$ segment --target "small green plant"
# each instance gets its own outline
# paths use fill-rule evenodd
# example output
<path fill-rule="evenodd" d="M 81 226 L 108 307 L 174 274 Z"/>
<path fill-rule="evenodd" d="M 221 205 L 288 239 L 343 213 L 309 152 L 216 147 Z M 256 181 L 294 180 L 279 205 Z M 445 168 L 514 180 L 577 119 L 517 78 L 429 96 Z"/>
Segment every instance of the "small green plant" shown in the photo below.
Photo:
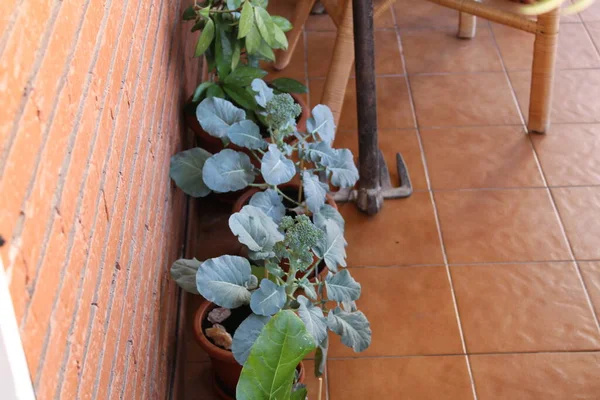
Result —
<path fill-rule="evenodd" d="M 229 222 L 230 229 L 249 250 L 249 258 L 226 255 L 201 262 L 194 260 L 178 260 L 171 269 L 172 277 L 186 290 L 199 293 L 208 300 L 223 308 L 232 309 L 246 305 L 250 306 L 252 313 L 239 326 L 233 336 L 231 349 L 236 360 L 244 367 L 238 388 L 238 399 L 267 399 L 284 385 L 287 391 L 293 379 L 293 369 L 306 353 L 317 347 L 315 375 L 322 376 L 328 347 L 328 330 L 340 335 L 342 343 L 358 352 L 365 350 L 371 343 L 371 328 L 364 314 L 357 310 L 356 303 L 361 293 L 361 287 L 346 268 L 346 259 L 343 219 L 333 207 L 327 206 L 321 213 L 313 214 L 314 223 L 307 215 L 285 216 L 282 199 L 274 190 L 256 193 L 250 203 L 231 216 Z M 253 382 L 257 374 L 267 376 L 274 369 L 260 365 L 268 360 L 279 360 L 274 354 L 282 350 L 277 346 L 260 345 L 260 350 L 255 349 L 255 343 L 263 343 L 262 335 L 270 335 L 268 323 L 290 309 L 303 324 L 308 335 L 296 334 L 287 337 L 289 349 L 286 354 L 297 354 L 285 378 L 276 380 L 265 386 Z M 319 278 L 318 268 L 322 261 L 330 271 L 323 279 Z M 189 285 L 194 276 L 196 287 Z M 267 392 L 261 391 L 265 387 L 270 388 Z"/>
<path fill-rule="evenodd" d="M 307 132 L 298 132 L 295 121 L 300 110 L 288 94 L 277 94 L 260 79 L 255 79 L 251 84 L 259 110 L 256 115 L 266 124 L 266 132 L 262 133 L 259 125 L 247 117 L 246 112 L 224 99 L 210 98 L 203 100 L 197 108 L 197 117 L 203 129 L 214 137 L 218 137 L 227 145 L 231 143 L 243 148 L 243 152 L 227 148 L 214 155 L 198 147 L 172 156 L 170 176 L 184 192 L 194 197 L 203 197 L 213 192 L 221 193 L 241 190 L 250 186 L 265 189 L 270 188 L 291 203 L 298 214 L 309 212 L 318 213 L 324 204 L 329 183 L 337 187 L 352 187 L 358 179 L 358 174 L 351 151 L 347 149 L 335 149 L 331 147 L 335 134 L 335 127 L 331 111 L 325 105 L 317 105 L 312 111 L 312 117 L 307 120 Z M 290 198 L 278 186 L 288 183 L 298 174 L 303 184 L 297 198 Z M 256 182 L 260 175 L 264 183 Z"/>
<path fill-rule="evenodd" d="M 267 73 L 259 68 L 260 60 L 275 61 L 274 49 L 287 49 L 288 43 L 285 33 L 292 28 L 291 23 L 283 17 L 270 15 L 266 9 L 267 0 L 212 0 L 210 1 L 196 2 L 184 11 L 182 19 L 195 22 L 191 31 L 202 31 L 197 43 L 195 53 L 196 57 L 204 55 L 208 63 L 209 80 L 200 84 L 196 89 L 188 108 L 192 112 L 199 102 L 207 98 L 215 97 L 230 100 L 251 114 L 258 108 L 250 89 L 250 85 L 253 79 L 264 77 Z M 293 79 L 279 78 L 270 83 L 275 90 L 287 93 L 306 93 L 306 87 Z"/>
<path fill-rule="evenodd" d="M 334 119 L 329 108 L 320 104 L 313 109 L 305 132 L 298 131 L 296 121 L 301 109 L 288 94 L 278 92 L 260 79 L 253 79 L 249 86 L 257 106 L 252 117 L 229 101 L 216 97 L 205 98 L 196 108 L 198 121 L 207 133 L 222 140 L 226 147 L 233 143 L 243 151 L 227 148 L 213 155 L 198 147 L 172 156 L 170 176 L 183 191 L 192 196 L 203 197 L 212 192 L 223 193 L 255 187 L 260 189 L 241 210 L 230 217 L 228 226 L 248 251 L 248 257 L 225 255 L 201 262 L 194 259 L 176 261 L 171 268 L 171 275 L 181 287 L 190 292 L 199 294 L 220 307 L 216 314 L 223 317 L 240 307 L 248 307 L 252 312 L 236 329 L 233 337 L 217 322 L 204 333 L 214 335 L 214 343 L 222 343 L 231 350 L 236 361 L 244 366 L 237 389 L 237 399 L 305 399 L 306 389 L 292 385 L 296 365 L 310 351 L 316 348 L 315 374 L 322 376 L 328 347 L 328 330 L 340 335 L 343 343 L 358 352 L 366 349 L 371 341 L 370 325 L 365 315 L 356 309 L 356 300 L 360 297 L 361 287 L 347 270 L 343 218 L 335 208 L 325 202 L 329 186 L 352 187 L 359 178 L 350 149 L 332 149 L 335 133 Z M 282 187 L 298 175 L 301 181 L 297 195 L 288 193 Z M 327 266 L 328 274 L 319 274 Z"/>

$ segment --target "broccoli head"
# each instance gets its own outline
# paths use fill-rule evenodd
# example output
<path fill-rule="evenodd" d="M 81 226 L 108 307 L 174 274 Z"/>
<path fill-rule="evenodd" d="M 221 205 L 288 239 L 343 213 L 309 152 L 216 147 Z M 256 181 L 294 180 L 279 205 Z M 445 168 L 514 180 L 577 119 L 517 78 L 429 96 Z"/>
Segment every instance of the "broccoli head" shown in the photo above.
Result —
<path fill-rule="evenodd" d="M 273 97 L 266 105 L 267 121 L 273 130 L 280 131 L 283 136 L 293 133 L 293 128 L 295 125 L 295 119 L 301 114 L 301 106 L 294 101 L 293 97 L 286 93 L 274 95 Z"/>

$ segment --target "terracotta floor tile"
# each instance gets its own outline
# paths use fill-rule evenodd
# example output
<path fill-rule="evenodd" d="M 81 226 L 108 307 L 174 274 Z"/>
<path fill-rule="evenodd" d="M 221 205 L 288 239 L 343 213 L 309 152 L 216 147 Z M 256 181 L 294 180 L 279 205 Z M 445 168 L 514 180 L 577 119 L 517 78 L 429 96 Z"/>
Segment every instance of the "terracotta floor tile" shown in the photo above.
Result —
<path fill-rule="evenodd" d="M 296 2 L 295 0 L 278 0 L 274 1 L 268 2 L 268 10 L 271 15 L 277 15 L 282 16 L 290 20 L 294 15 L 295 8 Z"/>
<path fill-rule="evenodd" d="M 578 14 L 572 14 L 566 15 L 562 14 L 560 17 L 560 22 L 563 23 L 578 23 L 582 21 L 580 15 Z M 563 4 L 563 6 L 567 6 L 571 4 L 572 4 L 573 0 L 566 0 Z"/>
<path fill-rule="evenodd" d="M 417 28 L 428 27 L 430 28 L 443 26 L 458 28 L 458 12 L 454 10 L 426 1 L 402 0 L 396 0 L 393 6 L 397 24 L 400 29 L 407 28 Z"/>
<path fill-rule="evenodd" d="M 593 260 L 600 259 L 600 187 L 572 187 L 570 188 L 556 188 L 552 190 L 558 209 L 560 216 L 573 249 L 576 259 L 581 260 Z"/>
<path fill-rule="evenodd" d="M 586 22 L 585 25 L 593 41 L 597 48 L 600 48 L 600 21 L 595 21 L 597 22 Z"/>
<path fill-rule="evenodd" d="M 576 24 L 564 24 L 560 27 L 558 55 L 556 65 L 557 69 L 566 69 L 595 68 L 600 67 L 600 56 L 589 37 L 583 24 Z M 533 51 L 534 35 L 499 24 L 492 24 L 492 28 L 506 66 L 507 70 L 531 70 L 533 57 Z"/>
<path fill-rule="evenodd" d="M 266 79 L 274 79 L 282 77 L 291 78 L 295 79 L 304 84 L 306 83 L 305 62 L 305 50 L 304 41 L 301 37 L 297 45 L 290 62 L 284 70 L 279 71 L 274 68 L 270 62 L 261 62 L 261 68 L 268 72 Z M 276 53 L 276 57 L 280 57 L 282 52 L 278 51 Z"/>
<path fill-rule="evenodd" d="M 308 393 L 308 399 L 317 399 L 319 390 L 319 380 L 315 377 L 314 372 L 314 361 L 310 360 L 302 360 L 305 368 L 305 380 L 304 382 L 307 387 Z M 326 398 L 326 378 L 324 376 L 322 386 L 322 399 L 325 400 Z"/>
<path fill-rule="evenodd" d="M 338 336 L 331 334 L 329 356 L 333 358 L 340 357 L 391 356 L 437 354 L 459 354 L 463 352 L 449 281 L 445 267 L 421 266 L 419 267 L 355 268 L 350 271 L 353 277 L 361 284 L 364 295 L 358 301 L 358 307 L 370 320 L 372 332 L 372 344 L 365 352 L 357 353 L 342 344 Z"/>
<path fill-rule="evenodd" d="M 543 186 L 544 184 L 536 162 L 533 150 L 529 139 L 521 127 L 486 127 L 482 128 L 445 128 L 425 130 L 420 130 L 427 161 L 432 189 L 491 188 Z"/>
<path fill-rule="evenodd" d="M 309 49 L 307 61 L 308 74 L 309 78 L 320 77 L 326 77 L 330 66 L 333 55 L 333 51 L 336 35 L 336 31 L 306 31 L 308 49 Z"/>
<path fill-rule="evenodd" d="M 558 43 L 558 52 L 556 66 L 559 69 L 572 69 L 595 68 L 600 67 L 600 56 L 588 34 L 583 24 L 577 23 L 572 24 L 561 24 Z M 530 51 L 531 57 L 533 57 L 533 53 Z M 532 69 L 530 63 L 528 69 Z"/>
<path fill-rule="evenodd" d="M 435 399 L 454 400 L 467 400 L 472 399 L 472 391 L 466 362 L 464 356 L 447 356 L 443 357 L 420 357 L 398 358 L 329 360 L 329 400 L 368 399 L 390 399 L 431 400 Z"/>
<path fill-rule="evenodd" d="M 375 70 L 377 75 L 383 75 L 404 74 L 399 42 L 395 30 L 377 30 L 374 32 L 375 42 Z M 308 44 L 308 74 L 310 78 L 321 77 L 326 77 L 328 72 L 333 54 L 336 32 L 318 32 L 307 32 Z M 354 76 L 354 68 L 351 75 Z"/>
<path fill-rule="evenodd" d="M 378 135 L 380 149 L 382 149 L 390 174 L 393 185 L 398 186 L 400 182 L 396 166 L 396 153 L 400 152 L 406 163 L 414 190 L 427 190 L 427 182 L 423 163 L 421 150 L 416 131 L 412 130 L 379 130 Z M 351 149 L 357 162 L 358 160 L 358 134 L 354 131 L 344 131 L 337 134 L 335 142 L 335 147 L 343 147 Z"/>
<path fill-rule="evenodd" d="M 595 2 L 582 12 L 580 14 L 581 19 L 586 22 L 591 21 L 600 21 L 600 3 L 596 2 Z"/>
<path fill-rule="evenodd" d="M 471 363 L 477 394 L 479 400 L 555 400 L 578 399 L 596 400 L 600 391 L 600 353 L 541 353 L 539 354 L 490 355 L 469 356 Z"/>
<path fill-rule="evenodd" d="M 483 73 L 477 74 L 413 76 L 409 77 L 416 109 L 417 119 L 420 127 L 480 125 L 504 125 L 517 124 L 521 122 L 508 82 L 503 73 Z"/>
<path fill-rule="evenodd" d="M 305 25 L 305 29 L 308 31 L 335 31 L 336 27 L 334 23 L 330 17 L 325 14 L 320 15 L 310 15 Z M 387 11 L 380 15 L 374 22 L 375 29 L 389 29 L 395 27 L 394 20 L 391 11 Z"/>
<path fill-rule="evenodd" d="M 549 185 L 554 186 L 596 185 L 600 184 L 600 124 L 564 125 L 554 124 L 546 135 L 530 135 Z"/>
<path fill-rule="evenodd" d="M 443 264 L 443 258 L 432 204 L 428 193 L 416 192 L 410 198 L 387 201 L 381 212 L 374 216 L 368 216 L 359 211 L 355 204 L 341 204 L 340 210 L 346 221 L 345 237 L 348 243 L 347 252 L 349 266 L 390 266 L 424 264 Z"/>
<path fill-rule="evenodd" d="M 380 129 L 395 129 L 414 128 L 415 124 L 408 91 L 404 77 L 377 77 L 377 84 L 378 114 L 378 125 Z M 338 127 L 339 130 L 357 130 L 356 101 L 356 91 L 355 80 L 351 78 L 348 83 L 345 98 L 344 106 Z M 325 79 L 314 79 L 309 82 L 311 108 L 319 104 L 325 83 Z"/>
<path fill-rule="evenodd" d="M 545 351 L 590 350 L 600 349 L 600 333 L 574 264 L 570 263 L 546 263 L 542 264 L 514 264 L 451 266 L 451 272 L 468 353 L 523 352 Z"/>
<path fill-rule="evenodd" d="M 545 189 L 514 189 L 512 190 L 456 191 L 435 192 L 435 199 L 439 215 L 446 252 L 450 263 L 456 264 L 465 263 L 567 260 L 571 257 L 548 193 Z"/>
<path fill-rule="evenodd" d="M 484 72 L 502 72 L 502 65 L 490 29 L 484 26 L 478 29 L 476 37 L 471 40 L 462 40 L 456 37 L 456 26 L 444 28 L 406 30 L 402 32 L 402 42 L 407 68 L 409 74 L 426 73 Z"/>
<path fill-rule="evenodd" d="M 600 319 L 600 262 L 579 262 L 579 266 L 583 276 L 587 291 L 590 297 L 597 316 Z"/>
<path fill-rule="evenodd" d="M 551 112 L 551 122 L 556 123 L 581 123 L 600 122 L 600 86 L 600 70 L 570 70 L 568 71 L 557 71 L 555 78 L 553 104 Z M 510 72 L 509 75 L 523 113 L 527 119 L 529 103 L 530 72 Z"/>

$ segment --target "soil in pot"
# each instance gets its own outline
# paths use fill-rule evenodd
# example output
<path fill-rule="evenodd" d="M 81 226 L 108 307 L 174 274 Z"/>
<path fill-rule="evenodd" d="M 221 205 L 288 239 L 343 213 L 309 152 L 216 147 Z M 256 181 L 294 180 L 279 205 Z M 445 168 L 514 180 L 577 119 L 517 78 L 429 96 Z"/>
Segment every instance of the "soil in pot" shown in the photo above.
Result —
<path fill-rule="evenodd" d="M 211 359 L 214 373 L 214 377 L 213 384 L 215 391 L 220 398 L 226 400 L 235 400 L 235 393 L 238 381 L 242 370 L 242 366 L 238 364 L 230 350 L 226 350 L 213 343 L 204 333 L 207 328 L 211 328 L 213 324 L 207 320 L 210 311 L 218 307 L 213 303 L 206 301 L 199 308 L 196 313 L 193 326 L 195 335 L 199 344 Z M 231 314 L 227 319 L 220 323 L 232 337 L 239 325 L 251 314 L 251 310 L 249 306 L 243 306 L 231 310 Z M 301 362 L 298 367 L 299 371 L 299 377 L 298 382 L 302 383 L 304 380 L 304 367 Z"/>

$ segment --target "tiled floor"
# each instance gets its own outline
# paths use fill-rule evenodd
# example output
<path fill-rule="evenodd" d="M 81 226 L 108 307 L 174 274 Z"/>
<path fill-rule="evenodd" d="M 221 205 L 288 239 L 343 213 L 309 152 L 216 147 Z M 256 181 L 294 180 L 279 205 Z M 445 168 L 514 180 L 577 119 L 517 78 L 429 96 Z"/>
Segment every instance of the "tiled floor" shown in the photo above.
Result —
<path fill-rule="evenodd" d="M 387 161 L 393 164 L 395 151 L 402 152 L 407 161 L 416 192 L 408 199 L 387 201 L 381 213 L 371 218 L 359 213 L 353 205 L 340 206 L 345 217 L 349 267 L 364 289 L 359 305 L 372 321 L 373 344 L 365 353 L 355 354 L 333 339 L 326 385 L 328 400 L 373 399 L 543 400 L 600 399 L 600 130 L 600 1 L 580 15 L 562 20 L 552 128 L 546 136 L 528 136 L 522 127 L 527 107 L 532 38 L 513 29 L 479 20 L 477 37 L 469 42 L 455 39 L 456 13 L 425 1 L 397 0 L 393 10 L 376 22 L 379 134 Z M 333 27 L 327 16 L 311 16 L 289 74 L 307 82 L 310 102 L 313 106 L 319 101 L 334 40 Z M 188 398 L 212 399 L 208 386 L 208 360 L 197 353 L 191 341 Z M 356 92 L 351 79 L 336 144 L 356 149 Z M 316 382 L 310 379 L 311 399 L 316 399 Z"/>

